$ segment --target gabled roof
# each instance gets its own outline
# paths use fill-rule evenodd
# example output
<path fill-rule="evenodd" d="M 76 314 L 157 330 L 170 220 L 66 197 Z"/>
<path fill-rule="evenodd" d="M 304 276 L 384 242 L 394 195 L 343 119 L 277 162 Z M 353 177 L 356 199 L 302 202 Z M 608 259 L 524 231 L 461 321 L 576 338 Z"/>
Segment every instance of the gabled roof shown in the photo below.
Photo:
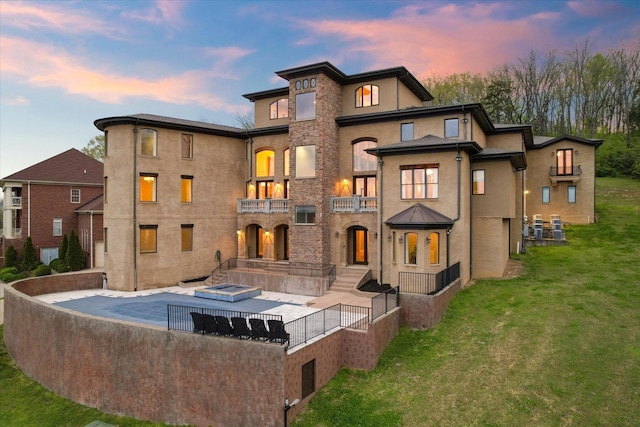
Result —
<path fill-rule="evenodd" d="M 103 165 L 100 161 L 96 160 L 73 148 L 55 156 L 10 175 L 2 179 L 2 181 L 29 182 L 38 183 L 42 182 L 49 183 L 79 184 L 92 185 L 103 185 Z"/>
<path fill-rule="evenodd" d="M 447 228 L 453 225 L 453 220 L 442 214 L 434 210 L 419 203 L 416 204 L 405 210 L 393 216 L 384 222 L 391 228 L 402 229 L 440 229 Z"/>
<path fill-rule="evenodd" d="M 246 132 L 244 129 L 228 126 L 210 123 L 149 114 L 134 114 L 134 115 L 110 117 L 95 120 L 94 124 L 99 130 L 104 131 L 108 126 L 128 124 L 140 126 L 145 126 L 167 128 L 178 130 L 239 138 L 245 138 Z"/>
<path fill-rule="evenodd" d="M 484 148 L 482 151 L 471 156 L 472 161 L 499 160 L 510 160 L 513 167 L 517 170 L 521 170 L 526 169 L 527 165 L 525 153 L 522 151 L 516 151 L 497 148 Z"/>
<path fill-rule="evenodd" d="M 444 138 L 433 135 L 427 135 L 417 139 L 385 145 L 365 150 L 369 153 L 377 156 L 392 155 L 399 155 L 419 152 L 438 151 L 461 150 L 473 153 L 479 152 L 482 148 L 474 141 L 467 141 L 450 138 Z"/>
<path fill-rule="evenodd" d="M 603 143 L 604 139 L 590 139 L 584 138 L 577 136 L 565 134 L 557 137 L 543 136 L 535 136 L 533 140 L 533 144 L 531 148 L 536 149 L 544 147 L 561 141 L 566 140 L 591 146 L 594 146 L 596 149 Z"/>
<path fill-rule="evenodd" d="M 83 205 L 76 209 L 75 210 L 76 213 L 102 213 L 104 209 L 103 206 L 104 198 L 102 194 L 101 194 Z"/>

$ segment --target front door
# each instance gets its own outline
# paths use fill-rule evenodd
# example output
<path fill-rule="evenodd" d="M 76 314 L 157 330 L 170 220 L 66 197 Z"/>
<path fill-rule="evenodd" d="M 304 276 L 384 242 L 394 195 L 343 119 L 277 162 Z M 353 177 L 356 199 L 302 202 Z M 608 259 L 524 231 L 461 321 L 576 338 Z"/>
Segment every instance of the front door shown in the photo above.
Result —
<path fill-rule="evenodd" d="M 354 264 L 368 264 L 367 243 L 367 230 L 363 228 L 353 228 L 353 237 L 352 241 L 353 255 Z"/>

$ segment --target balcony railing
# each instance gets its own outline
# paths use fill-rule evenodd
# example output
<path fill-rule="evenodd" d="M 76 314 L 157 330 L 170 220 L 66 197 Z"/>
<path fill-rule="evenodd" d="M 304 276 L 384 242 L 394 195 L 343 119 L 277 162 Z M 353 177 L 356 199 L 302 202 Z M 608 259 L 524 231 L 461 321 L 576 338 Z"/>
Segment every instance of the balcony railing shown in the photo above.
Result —
<path fill-rule="evenodd" d="M 377 212 L 377 197 L 365 197 L 357 195 L 349 197 L 331 197 L 331 212 L 349 212 L 353 213 L 362 212 Z"/>
<path fill-rule="evenodd" d="M 289 210 L 289 199 L 238 199 L 237 206 L 237 213 L 287 213 Z"/>
<path fill-rule="evenodd" d="M 285 273 L 292 276 L 315 277 L 326 277 L 329 281 L 329 286 L 335 281 L 336 273 L 336 267 L 332 264 L 322 264 L 297 262 L 277 263 L 261 260 L 245 259 L 231 258 L 226 261 L 222 262 L 217 268 L 212 271 L 211 275 L 215 275 L 219 271 L 224 273 L 230 270 L 239 269 L 254 270 L 258 272 L 273 273 Z"/>
<path fill-rule="evenodd" d="M 582 173 L 580 165 L 576 166 L 570 167 L 550 167 L 550 171 L 549 175 L 552 177 L 561 177 L 565 176 L 570 177 L 580 176 Z"/>
<path fill-rule="evenodd" d="M 435 274 L 427 273 L 399 272 L 399 288 L 404 293 L 429 294 L 435 294 L 451 284 L 460 277 L 460 264 L 459 262 Z"/>
<path fill-rule="evenodd" d="M 22 197 L 13 196 L 12 198 L 11 196 L 11 203 L 10 207 L 22 207 Z"/>

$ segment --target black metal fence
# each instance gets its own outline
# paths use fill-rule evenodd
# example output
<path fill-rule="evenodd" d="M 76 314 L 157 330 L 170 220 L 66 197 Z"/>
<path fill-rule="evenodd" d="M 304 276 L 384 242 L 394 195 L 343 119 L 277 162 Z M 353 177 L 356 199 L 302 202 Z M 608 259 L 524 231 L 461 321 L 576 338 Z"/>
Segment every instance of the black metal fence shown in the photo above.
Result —
<path fill-rule="evenodd" d="M 399 272 L 398 286 L 404 293 L 430 294 L 434 294 L 440 291 L 452 283 L 460 277 L 460 264 L 459 262 L 435 274 L 425 273 Z"/>
<path fill-rule="evenodd" d="M 399 292 L 398 288 L 392 288 L 372 298 L 372 321 L 383 315 L 387 313 L 391 310 L 395 308 L 399 307 Z"/>

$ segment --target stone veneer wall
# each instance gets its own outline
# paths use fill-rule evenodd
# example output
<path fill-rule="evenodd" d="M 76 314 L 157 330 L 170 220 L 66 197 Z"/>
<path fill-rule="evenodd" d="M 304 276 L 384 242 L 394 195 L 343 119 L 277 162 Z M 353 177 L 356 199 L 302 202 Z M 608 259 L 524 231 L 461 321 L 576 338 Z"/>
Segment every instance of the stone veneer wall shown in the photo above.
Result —
<path fill-rule="evenodd" d="M 235 270 L 229 270 L 227 273 L 227 279 L 229 283 L 240 284 L 255 287 L 259 287 L 266 291 L 303 295 L 320 297 L 325 294 L 329 289 L 329 279 L 325 277 L 310 277 L 282 275 L 269 273 L 265 274 Z"/>
<path fill-rule="evenodd" d="M 438 324 L 447 308 L 451 299 L 457 294 L 461 287 L 461 279 L 458 280 L 435 295 L 424 295 L 404 293 L 400 293 L 401 317 L 401 323 L 411 328 L 424 329 L 433 327 Z"/>

